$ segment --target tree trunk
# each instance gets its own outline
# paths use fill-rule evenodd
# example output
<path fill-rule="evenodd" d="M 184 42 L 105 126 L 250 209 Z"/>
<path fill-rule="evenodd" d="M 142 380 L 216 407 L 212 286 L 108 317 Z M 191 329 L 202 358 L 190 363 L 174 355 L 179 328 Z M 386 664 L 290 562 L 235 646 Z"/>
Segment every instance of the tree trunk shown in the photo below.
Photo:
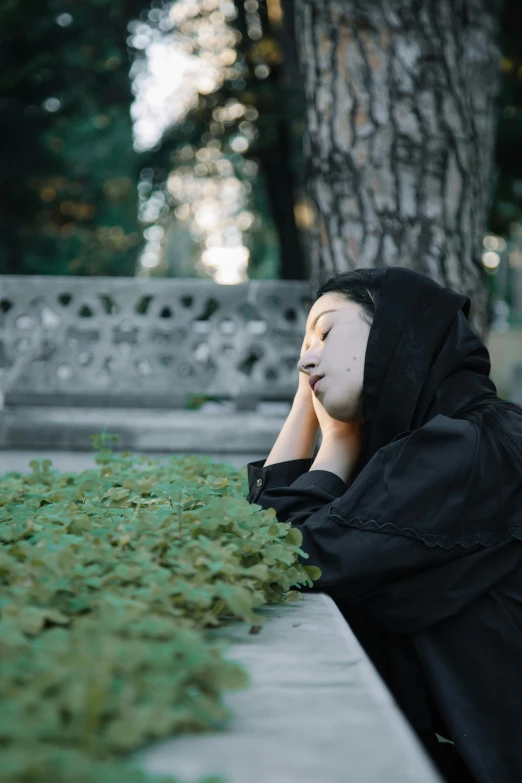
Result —
<path fill-rule="evenodd" d="M 306 96 L 308 132 L 305 142 L 306 180 L 308 193 L 317 214 L 310 236 L 310 252 L 314 290 L 329 276 L 361 267 L 403 266 L 411 268 L 472 297 L 471 321 L 478 332 L 485 336 L 489 301 L 487 279 L 481 262 L 482 246 L 489 211 L 494 143 L 494 105 L 498 81 L 497 7 L 495 0 L 294 0 L 296 41 Z"/>

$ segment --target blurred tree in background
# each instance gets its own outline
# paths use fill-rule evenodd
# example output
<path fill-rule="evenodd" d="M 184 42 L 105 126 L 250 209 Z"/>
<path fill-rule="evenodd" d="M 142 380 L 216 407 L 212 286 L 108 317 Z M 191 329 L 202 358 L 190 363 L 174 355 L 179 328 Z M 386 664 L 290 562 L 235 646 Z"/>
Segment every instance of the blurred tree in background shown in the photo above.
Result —
<path fill-rule="evenodd" d="M 133 274 L 137 247 L 142 241 L 136 218 L 137 204 L 136 183 L 141 163 L 132 149 L 132 126 L 129 109 L 132 96 L 128 77 L 129 63 L 125 39 L 127 24 L 143 5 L 135 0 L 89 0 L 51 0 L 37 5 L 15 0 L 4 0 L 0 6 L 1 62 L 0 108 L 2 115 L 3 140 L 0 156 L 2 188 L 2 208 L 0 212 L 0 260 L 3 273 L 122 275 Z"/>
<path fill-rule="evenodd" d="M 315 207 L 316 221 L 311 233 L 313 288 L 321 285 L 330 275 L 364 267 L 405 265 L 471 297 L 471 319 L 479 333 L 485 332 L 489 311 L 490 283 L 482 259 L 490 204 L 495 134 L 495 103 L 499 88 L 499 8 L 492 0 L 467 0 L 461 4 L 445 0 L 394 0 L 387 3 L 369 0 L 294 0 L 299 63 L 306 87 L 307 131 L 305 151 L 307 187 Z"/>
<path fill-rule="evenodd" d="M 490 227 L 493 232 L 502 236 L 507 236 L 522 229 L 522 4 L 517 0 L 506 0 L 504 7 L 502 34 L 501 91 L 498 104 L 498 120 L 495 157 L 496 163 L 495 191 L 490 218 Z"/>
<path fill-rule="evenodd" d="M 32 274 L 213 276 L 218 282 L 231 283 L 254 277 L 304 279 L 310 274 L 307 234 L 314 214 L 304 195 L 305 163 L 302 146 L 307 111 L 294 43 L 294 0 L 178 0 L 171 2 L 132 0 L 50 0 L 37 6 L 22 0 L 5 0 L 0 3 L 1 66 L 0 99 L 4 142 L 0 151 L 2 190 L 0 269 L 2 273 Z M 490 218 L 491 231 L 506 237 L 518 231 L 522 221 L 520 146 L 522 119 L 521 11 L 515 0 L 506 0 L 502 20 L 502 92 L 498 102 L 495 195 Z"/>
<path fill-rule="evenodd" d="M 136 100 L 131 111 L 135 120 L 136 148 L 142 152 L 144 167 L 140 184 L 140 219 L 151 224 L 144 232 L 148 242 L 141 256 L 141 266 L 160 274 L 212 274 L 217 282 L 232 283 L 255 277 L 305 279 L 308 275 L 300 229 L 305 229 L 308 215 L 302 197 L 300 142 L 304 128 L 304 96 L 295 78 L 296 62 L 291 33 L 284 24 L 280 0 L 267 1 L 179 0 L 171 5 L 158 3 L 131 26 L 131 43 L 138 52 L 131 71 Z"/>
<path fill-rule="evenodd" d="M 1 3 L 2 71 L 0 106 L 6 131 L 0 157 L 0 170 L 3 182 L 0 251 L 0 273 L 119 275 L 140 274 L 207 276 L 225 256 L 239 261 L 222 281 L 239 282 L 238 268 L 248 268 L 249 276 L 305 278 L 307 270 L 294 210 L 297 201 L 297 223 L 304 229 L 311 216 L 299 201 L 299 192 L 300 138 L 305 123 L 302 94 L 288 78 L 292 68 L 281 69 L 282 49 L 288 36 L 278 0 L 258 4 L 255 0 L 203 0 L 174 2 L 49 0 L 37 9 L 17 0 Z M 140 139 L 140 120 L 135 114 L 133 147 L 132 88 L 138 93 L 133 110 L 171 82 L 176 86 L 154 106 L 157 136 Z M 176 83 L 176 46 L 194 59 L 182 85 Z M 165 53 L 163 79 L 158 80 L 156 55 L 162 44 Z M 157 86 L 145 80 L 145 97 L 139 95 L 139 85 L 151 65 Z M 229 229 L 225 237 L 208 236 L 212 221 Z M 184 181 L 182 192 L 172 193 L 175 169 Z M 214 207 L 207 190 L 211 182 L 225 185 L 214 196 Z M 232 215 L 217 213 L 215 204 L 229 205 Z M 208 266 L 200 264 L 206 246 Z M 187 102 L 183 87 L 192 92 Z"/>

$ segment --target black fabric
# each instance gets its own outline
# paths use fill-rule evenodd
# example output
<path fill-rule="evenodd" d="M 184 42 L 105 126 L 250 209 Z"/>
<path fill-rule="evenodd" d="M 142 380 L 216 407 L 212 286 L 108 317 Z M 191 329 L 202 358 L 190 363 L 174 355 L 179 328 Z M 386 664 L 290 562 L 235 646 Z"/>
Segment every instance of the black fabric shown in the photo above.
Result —
<path fill-rule="evenodd" d="M 358 474 L 376 452 L 399 434 L 419 427 L 437 414 L 455 415 L 458 409 L 474 401 L 486 398 L 496 399 L 496 388 L 489 376 L 491 366 L 487 348 L 471 328 L 468 321 L 471 303 L 469 297 L 441 286 L 426 276 L 405 268 L 396 267 L 387 269 L 381 282 L 374 320 L 370 331 L 364 369 L 363 412 L 365 433 L 361 456 L 354 473 Z"/>
<path fill-rule="evenodd" d="M 412 270 L 396 267 L 387 269 L 381 282 L 374 320 L 370 331 L 365 361 L 363 398 L 364 432 L 361 453 L 350 479 L 351 485 L 378 451 L 406 433 L 417 430 L 439 415 L 455 418 L 462 411 L 475 403 L 490 400 L 492 404 L 499 403 L 494 383 L 489 376 L 491 365 L 488 350 L 469 325 L 470 299 Z M 421 514 L 411 534 L 428 544 L 449 547 L 456 545 L 467 546 L 475 542 L 490 546 L 504 540 L 522 537 L 522 519 L 515 525 L 491 524 L 491 519 L 483 516 L 480 523 L 477 518 L 465 531 L 439 519 L 436 532 L 424 530 L 425 516 Z M 379 528 L 379 520 L 364 520 L 354 517 L 350 524 Z M 407 534 L 399 518 L 396 524 L 396 534 Z M 402 469 L 397 464 L 395 474 Z"/>
<path fill-rule="evenodd" d="M 266 473 L 265 486 L 252 486 L 248 500 L 276 510 L 277 518 L 300 528 L 303 535 L 304 562 L 320 567 L 322 574 L 315 587 L 328 592 L 336 600 L 363 604 L 381 626 L 397 634 L 410 634 L 430 627 L 462 611 L 518 565 L 522 551 L 518 538 L 506 539 L 505 530 L 520 531 L 522 526 L 522 481 L 507 460 L 499 464 L 484 447 L 484 435 L 475 423 L 439 415 L 419 429 L 397 438 L 377 452 L 351 486 L 328 471 L 306 469 L 312 462 L 302 460 L 302 475 L 295 479 L 296 461 L 261 468 L 260 464 L 250 464 L 249 471 L 260 469 Z M 477 537 L 486 535 L 501 539 L 486 547 Z M 291 466 L 292 483 L 284 482 L 285 465 Z M 522 445 L 522 417 L 515 417 L 520 439 Z"/>
<path fill-rule="evenodd" d="M 464 763 L 453 743 L 441 743 L 433 732 L 420 732 L 418 736 L 426 751 L 431 758 L 446 782 L 447 783 L 477 783 L 469 769 Z"/>
<path fill-rule="evenodd" d="M 462 411 L 479 400 L 498 401 L 491 379 L 488 351 L 468 325 L 469 300 L 412 272 L 395 268 L 385 273 L 369 338 L 364 375 L 363 411 L 366 419 L 361 457 L 349 484 L 327 470 L 310 470 L 313 460 L 293 460 L 264 467 L 264 460 L 248 464 L 249 502 L 275 509 L 277 518 L 298 527 L 303 535 L 301 562 L 318 566 L 323 574 L 313 587 L 332 596 L 419 737 L 447 779 L 474 780 L 478 783 L 518 783 L 522 778 L 522 517 L 522 475 L 506 451 L 492 452 L 481 412 L 471 420 L 461 417 Z M 522 416 L 512 411 L 501 412 L 522 451 Z M 440 748 L 435 733 L 455 743 Z"/>

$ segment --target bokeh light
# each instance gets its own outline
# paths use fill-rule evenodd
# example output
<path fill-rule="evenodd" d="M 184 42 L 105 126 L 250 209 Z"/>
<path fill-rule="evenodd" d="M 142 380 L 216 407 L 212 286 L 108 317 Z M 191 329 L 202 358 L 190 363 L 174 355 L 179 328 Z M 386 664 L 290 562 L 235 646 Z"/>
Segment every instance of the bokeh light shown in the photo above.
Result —
<path fill-rule="evenodd" d="M 499 266 L 500 262 L 500 256 L 497 252 L 493 251 L 485 251 L 482 256 L 482 262 L 485 267 L 489 269 L 495 269 Z"/>
<path fill-rule="evenodd" d="M 208 275 L 221 284 L 236 284 L 246 280 L 249 255 L 245 234 L 257 225 L 251 202 L 252 187 L 249 180 L 257 175 L 257 162 L 243 158 L 258 133 L 255 124 L 259 114 L 256 109 L 237 99 L 229 97 L 217 103 L 212 111 L 208 133 L 204 134 L 200 144 L 187 143 L 172 154 L 173 166 L 164 184 L 153 183 L 155 173 L 150 169 L 143 169 L 138 189 L 140 202 L 139 220 L 146 225 L 144 232 L 145 244 L 139 260 L 142 270 L 164 270 L 165 221 L 174 220 L 185 225 L 200 249 L 199 261 L 195 265 L 197 274 Z M 178 0 L 161 8 L 151 8 L 146 21 L 136 20 L 129 25 L 129 44 L 139 51 L 130 71 L 135 98 L 131 110 L 134 126 L 134 148 L 142 153 L 157 148 L 167 130 L 184 122 L 191 111 L 197 108 L 201 97 L 214 94 L 228 81 L 237 87 L 243 85 L 247 67 L 238 56 L 236 47 L 242 35 L 229 24 L 237 15 L 235 4 L 227 0 Z M 246 0 L 245 8 L 248 37 L 255 41 L 263 35 L 257 0 Z M 258 63 L 255 70 L 257 78 L 266 78 L 270 71 L 266 64 Z"/>

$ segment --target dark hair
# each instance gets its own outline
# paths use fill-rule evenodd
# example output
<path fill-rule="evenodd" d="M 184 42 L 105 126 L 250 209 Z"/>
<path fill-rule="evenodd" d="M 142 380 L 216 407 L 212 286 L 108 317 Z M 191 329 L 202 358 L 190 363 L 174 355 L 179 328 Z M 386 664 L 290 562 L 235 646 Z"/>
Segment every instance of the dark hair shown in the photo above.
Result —
<path fill-rule="evenodd" d="M 514 435 L 509 423 L 509 419 L 504 415 L 509 411 L 522 416 L 522 406 L 510 401 L 498 397 L 471 403 L 457 412 L 454 417 L 475 422 L 483 431 L 487 443 L 495 459 L 501 458 L 500 445 L 516 467 L 522 472 L 522 443 Z M 332 276 L 316 291 L 316 300 L 326 293 L 340 294 L 347 300 L 360 305 L 366 322 L 371 326 L 374 320 L 381 283 L 386 270 L 381 269 L 360 269 Z"/>
<path fill-rule="evenodd" d="M 374 318 L 381 283 L 386 269 L 362 269 L 332 276 L 316 291 L 315 301 L 327 293 L 333 293 L 340 294 L 347 300 L 362 306 L 364 319 L 370 327 Z"/>

